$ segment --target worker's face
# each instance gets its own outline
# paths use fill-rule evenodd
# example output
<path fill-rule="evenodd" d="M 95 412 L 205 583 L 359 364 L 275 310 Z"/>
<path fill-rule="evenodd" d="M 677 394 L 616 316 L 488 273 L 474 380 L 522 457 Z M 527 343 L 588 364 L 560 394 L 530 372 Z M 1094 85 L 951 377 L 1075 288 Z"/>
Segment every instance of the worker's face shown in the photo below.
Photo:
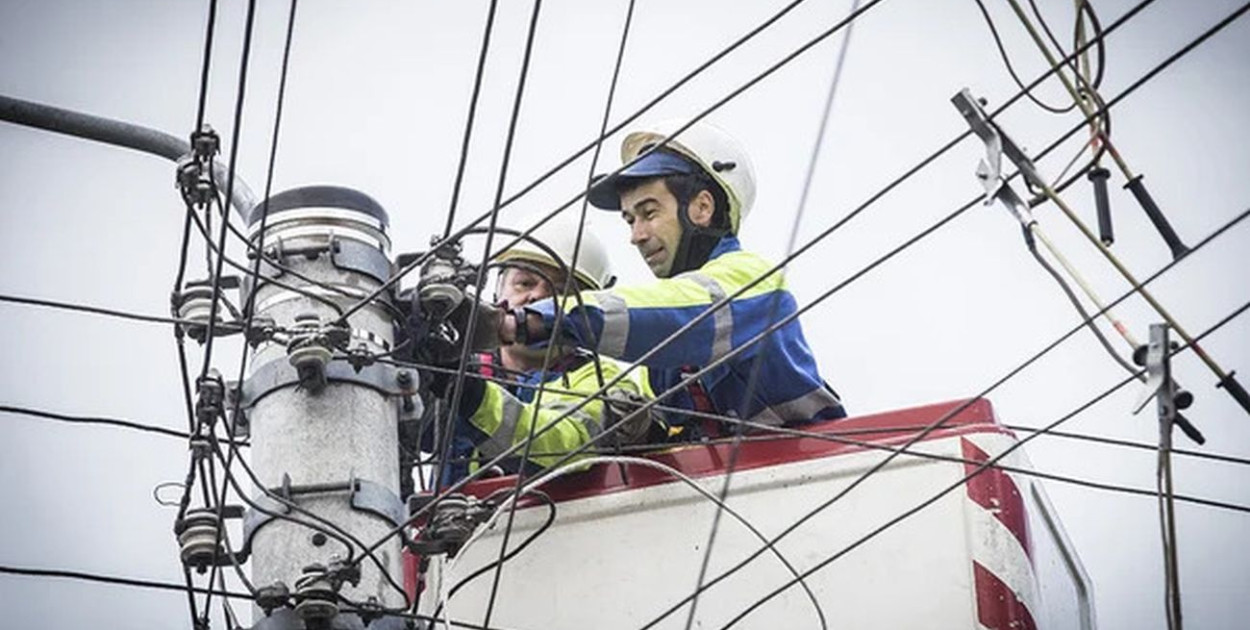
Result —
<path fill-rule="evenodd" d="M 506 268 L 501 277 L 498 295 L 498 299 L 506 301 L 509 308 L 516 308 L 553 295 L 553 287 L 540 275 L 528 269 L 516 268 Z M 542 270 L 555 285 L 556 290 L 562 287 L 565 281 L 565 275 L 558 269 L 549 265 L 534 263 L 534 266 Z"/>
<path fill-rule="evenodd" d="M 682 227 L 678 217 L 679 205 L 662 178 L 656 178 L 621 193 L 622 216 L 631 229 L 631 241 L 655 276 L 663 278 L 669 277 L 682 233 Z M 688 207 L 689 217 L 695 225 L 705 226 L 710 224 L 714 203 L 709 191 L 703 190 L 694 197 Z"/>

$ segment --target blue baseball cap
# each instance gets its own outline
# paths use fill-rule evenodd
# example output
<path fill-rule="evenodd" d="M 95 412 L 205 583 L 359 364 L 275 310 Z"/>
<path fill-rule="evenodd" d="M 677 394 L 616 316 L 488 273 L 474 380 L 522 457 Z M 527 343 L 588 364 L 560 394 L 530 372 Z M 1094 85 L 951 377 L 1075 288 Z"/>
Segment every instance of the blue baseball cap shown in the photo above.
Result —
<path fill-rule="evenodd" d="M 700 172 L 699 167 L 679 155 L 664 151 L 653 151 L 619 172 L 611 175 L 599 175 L 595 177 L 587 196 L 588 201 L 595 207 L 606 210 L 621 210 L 620 197 L 618 191 L 621 181 L 628 180 L 641 179 L 680 174 L 691 174 Z"/>

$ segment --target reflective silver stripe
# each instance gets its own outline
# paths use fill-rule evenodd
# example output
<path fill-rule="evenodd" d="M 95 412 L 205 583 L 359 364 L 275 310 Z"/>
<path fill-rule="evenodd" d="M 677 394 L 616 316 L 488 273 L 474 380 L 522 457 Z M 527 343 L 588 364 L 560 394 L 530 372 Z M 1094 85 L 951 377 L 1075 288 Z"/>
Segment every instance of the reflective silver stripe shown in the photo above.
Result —
<path fill-rule="evenodd" d="M 599 304 L 603 315 L 603 325 L 598 346 L 598 352 L 610 357 L 620 357 L 624 354 L 629 333 L 629 311 L 625 300 L 616 294 L 609 292 L 599 292 L 594 295 Z"/>
<path fill-rule="evenodd" d="M 821 411 L 829 407 L 840 405 L 838 398 L 826 388 L 822 386 L 788 401 L 772 405 L 758 412 L 751 418 L 751 422 L 773 426 L 778 426 L 789 422 L 811 420 Z"/>
<path fill-rule="evenodd" d="M 589 414 L 585 413 L 584 408 L 570 414 L 569 418 L 576 420 L 586 427 L 589 435 L 592 439 L 599 435 L 603 430 L 600 424 L 594 417 Z M 557 404 L 545 405 L 545 410 L 554 413 L 558 416 L 575 407 L 577 403 L 555 403 Z"/>
<path fill-rule="evenodd" d="M 733 315 L 729 304 L 726 304 L 714 311 L 713 318 L 715 334 L 712 349 L 711 359 L 714 360 L 727 354 L 732 350 Z M 713 303 L 721 301 L 727 295 L 720 285 L 710 277 L 696 272 L 681 275 L 685 279 L 689 279 L 708 291 Z"/>
<path fill-rule="evenodd" d="M 501 405 L 502 405 L 500 423 L 499 425 L 487 440 L 478 445 L 478 449 L 481 454 L 489 458 L 496 457 L 511 447 L 516 428 L 524 408 L 522 403 L 506 392 L 500 391 Z"/>

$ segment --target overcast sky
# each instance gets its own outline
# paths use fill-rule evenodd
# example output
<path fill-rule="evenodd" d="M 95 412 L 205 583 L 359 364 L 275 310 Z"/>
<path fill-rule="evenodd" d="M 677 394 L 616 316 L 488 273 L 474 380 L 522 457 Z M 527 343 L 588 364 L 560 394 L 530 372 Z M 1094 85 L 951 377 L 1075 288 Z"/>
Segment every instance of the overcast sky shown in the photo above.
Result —
<path fill-rule="evenodd" d="M 444 224 L 487 3 L 307 2 L 300 3 L 274 189 L 327 182 L 365 190 L 390 211 L 396 252 L 419 250 Z M 803 321 L 823 371 L 855 415 L 974 395 L 1073 325 L 1078 316 L 1022 246 L 1018 227 L 1000 207 L 978 207 L 816 307 Z M 174 277 L 183 215 L 171 164 L 151 156 L 0 123 L 0 292 L 163 314 Z M 996 105 L 1016 93 L 973 1 L 884 0 L 857 24 L 799 236 L 810 239 L 965 128 L 948 99 L 964 86 Z M 0 418 L 0 564 L 77 570 L 172 581 L 180 579 L 170 511 L 153 503 L 152 486 L 181 478 L 187 454 L 178 440 L 111 429 L 74 427 L 7 414 Z M 194 124 L 206 11 L 205 2 L 0 0 L 0 93 L 188 134 Z M 1187 242 L 1196 242 L 1250 205 L 1250 20 L 1232 25 L 1115 107 L 1113 139 Z M 0 403 L 78 414 L 126 418 L 176 428 L 185 426 L 173 341 L 168 328 L 0 303 Z M 549 0 L 543 8 L 506 188 L 516 190 L 597 135 L 626 3 Z M 784 256 L 839 43 L 834 36 L 709 117 L 750 149 L 760 185 L 755 210 L 743 227 L 743 244 L 774 259 Z M 1046 487 L 1094 582 L 1101 628 L 1162 628 L 1162 565 L 1154 500 L 1046 482 Z M 793 264 L 788 278 L 803 304 L 980 192 L 974 173 L 983 146 L 969 138 Z M 640 1 L 612 116 L 617 121 L 781 7 L 781 2 Z M 1181 503 L 1177 509 L 1186 622 L 1196 628 L 1239 628 L 1250 615 L 1250 565 L 1243 547 L 1248 515 Z M 188 627 L 184 599 L 176 594 L 0 575 L 0 605 L 13 627 Z M 1081 334 L 990 396 L 1003 422 L 1039 426 L 1058 418 L 1124 377 L 1089 334 Z M 458 222 L 490 209 L 530 10 L 530 3 L 502 2 Z M 1249 299 L 1250 226 L 1239 225 L 1154 284 L 1158 298 L 1195 335 Z M 646 121 L 697 114 L 847 13 L 850 1 L 811 0 L 645 115 Z M 1240 4 L 1230 0 L 1160 0 L 1110 37 L 1104 94 L 1110 97 Z M 239 173 L 257 190 L 263 187 L 287 3 L 261 2 L 240 143 Z M 1045 437 L 1029 445 L 1028 455 L 1039 470 L 1139 488 L 1153 488 L 1154 456 L 1150 453 Z M 1250 457 L 1250 418 L 1230 401 L 1204 366 L 1189 353 L 1176 359 L 1175 373 L 1198 397 L 1188 415 L 1209 437 L 1205 451 Z M 230 137 L 245 3 L 221 2 L 207 120 Z M 1125 191 L 1120 173 L 1112 176 L 1117 255 L 1141 278 L 1169 262 L 1169 252 Z M 1130 386 L 1065 425 L 1068 430 L 1153 443 L 1158 429 L 1151 414 L 1130 415 L 1138 390 Z M 1250 506 L 1244 468 L 1181 458 L 1176 464 L 1177 492 Z M 1108 300 L 1126 291 L 1124 281 L 1051 205 L 1037 212 L 1043 226 Z M 1076 114 L 1055 116 L 1021 101 L 999 120 L 1023 146 L 1040 149 L 1080 120 Z M 506 217 L 549 209 L 576 195 L 592 165 L 583 158 L 504 212 Z M 1224 368 L 1250 374 L 1250 317 L 1242 317 L 1203 344 Z M 592 219 L 625 282 L 648 278 L 618 218 L 603 213 Z M 1044 64 L 1005 2 L 988 0 L 1022 76 L 1035 77 Z M 1117 311 L 1140 339 L 1159 317 L 1134 299 Z M 1093 225 L 1092 192 L 1083 182 L 1065 194 L 1080 216 Z M 1071 32 L 1071 2 L 1045 2 L 1058 33 Z M 1055 176 L 1079 147 L 1079 136 L 1040 165 Z M 1132 6 L 1121 0 L 1095 2 L 1105 25 Z M 1059 84 L 1046 84 L 1039 95 L 1053 104 L 1065 99 Z M 616 165 L 614 137 L 601 163 Z M 220 366 L 236 366 L 233 352 L 221 353 Z"/>

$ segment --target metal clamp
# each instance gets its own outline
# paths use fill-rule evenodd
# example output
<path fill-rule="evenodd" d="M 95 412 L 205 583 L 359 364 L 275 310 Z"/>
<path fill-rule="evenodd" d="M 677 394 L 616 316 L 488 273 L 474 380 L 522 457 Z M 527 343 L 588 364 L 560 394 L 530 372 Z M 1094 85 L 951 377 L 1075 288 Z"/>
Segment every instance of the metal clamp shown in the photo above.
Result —
<path fill-rule="evenodd" d="M 243 516 L 243 547 L 241 553 L 249 553 L 252 541 L 257 531 L 266 524 L 282 515 L 290 514 L 290 505 L 295 497 L 308 494 L 349 493 L 348 501 L 351 508 L 357 511 L 370 513 L 386 520 L 397 527 L 405 521 L 405 504 L 395 493 L 385 486 L 373 481 L 351 477 L 345 482 L 292 485 L 289 476 L 284 475 L 282 486 L 270 489 L 269 493 L 256 498 L 254 502 L 258 507 L 248 510 Z"/>
<path fill-rule="evenodd" d="M 408 390 L 400 382 L 402 373 L 409 372 L 408 378 L 412 378 L 411 371 L 381 363 L 365 366 L 358 371 L 345 361 L 333 360 L 325 366 L 325 378 L 328 383 L 343 383 L 354 384 L 370 388 L 385 396 L 402 396 L 408 394 Z M 278 390 L 300 384 L 300 378 L 296 368 L 286 360 L 276 359 L 259 367 L 243 384 L 241 398 L 237 401 L 238 407 L 249 408 L 255 406 L 261 399 Z"/>

